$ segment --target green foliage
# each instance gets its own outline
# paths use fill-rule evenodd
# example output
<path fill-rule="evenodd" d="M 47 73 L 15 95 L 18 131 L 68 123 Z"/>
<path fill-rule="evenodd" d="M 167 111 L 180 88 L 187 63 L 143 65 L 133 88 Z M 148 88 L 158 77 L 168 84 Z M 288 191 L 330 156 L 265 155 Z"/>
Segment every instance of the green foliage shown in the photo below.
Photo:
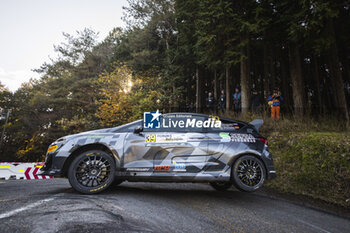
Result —
<path fill-rule="evenodd" d="M 131 115 L 131 107 L 128 102 L 127 94 L 130 90 L 132 81 L 132 75 L 131 71 L 126 65 L 120 65 L 110 73 L 105 73 L 101 74 L 96 83 L 99 87 L 99 97 L 97 101 L 96 101 L 98 108 L 95 114 L 100 120 L 102 126 L 106 126 L 110 127 L 114 125 L 119 125 L 124 123 L 128 121 Z"/>
<path fill-rule="evenodd" d="M 277 122 L 260 115 L 248 114 L 238 119 L 249 122 L 257 118 L 264 118 L 264 124 L 260 129 L 260 133 L 268 138 L 269 146 L 269 150 L 272 155 L 277 174 L 277 178 L 266 182 L 266 186 L 271 188 L 279 192 L 304 195 L 348 208 L 350 207 L 350 131 L 344 127 L 344 122 L 339 122 L 335 118 L 330 116 L 321 118 L 317 120 L 311 118 L 299 119 L 285 117 L 283 120 Z M 233 117 L 229 113 L 226 117 Z"/>
<path fill-rule="evenodd" d="M 306 195 L 318 199 L 344 206 L 345 207 L 350 207 L 350 135 L 346 133 L 327 132 L 281 133 L 276 132 L 270 138 L 270 150 L 273 155 L 278 178 L 268 183 L 268 186 L 283 192 Z"/>
<path fill-rule="evenodd" d="M 99 118 L 102 126 L 107 126 L 109 127 L 124 124 L 133 120 L 136 120 L 141 118 L 144 111 L 149 111 L 149 109 L 161 109 L 167 99 L 164 99 L 164 94 L 159 91 L 159 83 L 161 83 L 161 77 L 155 72 L 150 71 L 146 72 L 142 75 L 133 75 L 131 70 L 126 64 L 115 64 L 115 69 L 109 73 L 103 73 L 96 82 L 99 87 L 99 99 L 96 101 L 98 108 L 95 115 Z"/>

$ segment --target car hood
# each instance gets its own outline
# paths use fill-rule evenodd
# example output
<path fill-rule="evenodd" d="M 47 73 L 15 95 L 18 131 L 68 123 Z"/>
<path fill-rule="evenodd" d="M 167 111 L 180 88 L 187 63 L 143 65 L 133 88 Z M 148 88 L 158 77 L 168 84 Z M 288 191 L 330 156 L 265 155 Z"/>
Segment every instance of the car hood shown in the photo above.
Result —
<path fill-rule="evenodd" d="M 111 133 L 115 131 L 115 128 L 104 128 L 106 129 L 102 129 L 87 131 L 75 134 L 67 135 L 56 140 L 56 142 L 65 141 L 67 141 L 81 136 L 90 135 L 95 135 L 107 133 Z"/>

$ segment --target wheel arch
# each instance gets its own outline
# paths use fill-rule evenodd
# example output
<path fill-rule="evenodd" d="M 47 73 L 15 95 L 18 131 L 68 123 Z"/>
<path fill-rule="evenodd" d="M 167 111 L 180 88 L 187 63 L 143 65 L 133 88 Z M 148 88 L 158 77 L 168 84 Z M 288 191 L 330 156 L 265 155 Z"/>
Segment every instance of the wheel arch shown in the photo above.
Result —
<path fill-rule="evenodd" d="M 70 154 L 65 161 L 63 166 L 62 173 L 64 177 L 67 177 L 67 174 L 69 166 L 74 159 L 80 154 L 87 151 L 92 150 L 101 150 L 111 155 L 116 164 L 116 167 L 119 168 L 120 166 L 120 158 L 117 152 L 106 145 L 101 143 L 92 143 L 90 144 L 82 145 L 76 148 Z"/>
<path fill-rule="evenodd" d="M 243 156 L 248 155 L 253 156 L 260 160 L 262 163 L 265 169 L 265 177 L 268 177 L 268 171 L 267 166 L 265 162 L 262 158 L 260 154 L 255 152 L 249 151 L 250 152 L 245 152 L 238 154 L 237 155 L 232 157 L 230 160 L 228 164 L 230 166 L 231 172 L 230 172 L 232 177 L 232 167 L 237 160 Z"/>

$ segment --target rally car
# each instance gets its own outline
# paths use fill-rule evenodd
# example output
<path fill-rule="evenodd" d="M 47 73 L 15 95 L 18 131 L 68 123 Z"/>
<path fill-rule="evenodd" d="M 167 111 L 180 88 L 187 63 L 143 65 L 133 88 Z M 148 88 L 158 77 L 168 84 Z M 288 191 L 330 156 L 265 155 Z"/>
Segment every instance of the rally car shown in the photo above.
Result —
<path fill-rule="evenodd" d="M 221 191 L 230 188 L 233 184 L 238 190 L 252 192 L 261 187 L 266 179 L 274 178 L 276 174 L 273 164 L 272 156 L 269 152 L 267 139 L 259 134 L 259 127 L 263 124 L 263 120 L 255 120 L 249 123 L 194 113 L 175 113 L 161 114 L 157 111 L 145 113 L 144 119 L 136 121 L 117 127 L 91 131 L 66 136 L 58 139 L 49 146 L 46 157 L 45 163 L 38 174 L 60 177 L 67 177 L 72 187 L 79 192 L 87 194 L 97 193 L 106 189 L 111 185 L 119 184 L 125 181 L 132 182 L 201 182 L 208 183 L 214 188 Z"/>

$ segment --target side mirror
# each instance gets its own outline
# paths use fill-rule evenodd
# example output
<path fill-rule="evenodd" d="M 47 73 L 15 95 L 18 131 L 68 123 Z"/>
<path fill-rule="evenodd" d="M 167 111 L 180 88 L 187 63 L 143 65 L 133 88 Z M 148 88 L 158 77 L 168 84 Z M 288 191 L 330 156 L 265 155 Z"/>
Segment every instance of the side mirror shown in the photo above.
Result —
<path fill-rule="evenodd" d="M 134 129 L 134 134 L 139 134 L 143 131 L 143 127 L 139 126 Z"/>

